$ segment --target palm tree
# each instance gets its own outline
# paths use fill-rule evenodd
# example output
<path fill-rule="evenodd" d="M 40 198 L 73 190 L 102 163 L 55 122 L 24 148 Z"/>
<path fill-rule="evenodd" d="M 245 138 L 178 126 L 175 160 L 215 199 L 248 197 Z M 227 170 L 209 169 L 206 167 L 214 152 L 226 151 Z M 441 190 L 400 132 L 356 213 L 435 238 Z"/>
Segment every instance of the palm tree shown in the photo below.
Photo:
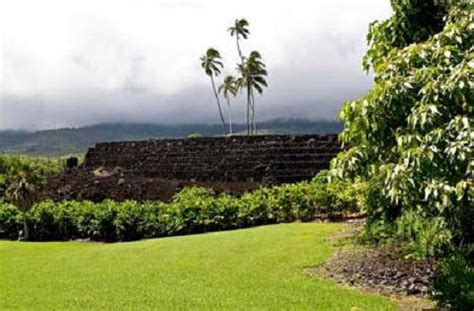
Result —
<path fill-rule="evenodd" d="M 233 26 L 229 28 L 228 29 L 231 35 L 236 37 L 236 41 L 238 53 L 242 63 L 244 62 L 244 58 L 242 53 L 241 50 L 239 40 L 241 36 L 243 39 L 247 39 L 247 38 L 250 33 L 248 29 L 249 24 L 247 20 L 245 19 L 236 19 Z"/>
<path fill-rule="evenodd" d="M 224 82 L 220 85 L 218 89 L 219 93 L 223 95 L 227 102 L 228 110 L 229 129 L 229 133 L 231 136 L 233 132 L 232 125 L 232 117 L 230 101 L 230 95 L 234 96 L 235 97 L 238 91 L 238 87 L 236 83 L 236 79 L 232 76 L 229 75 L 224 78 Z"/>
<path fill-rule="evenodd" d="M 248 29 L 249 24 L 247 20 L 245 19 L 236 19 L 233 26 L 227 29 L 229 30 L 231 36 L 235 36 L 236 38 L 237 51 L 241 61 L 240 66 L 244 67 L 244 57 L 241 50 L 240 43 L 240 38 L 247 39 L 250 32 Z M 250 134 L 250 112 L 249 101 L 247 101 L 247 130 L 249 136 Z"/>
<path fill-rule="evenodd" d="M 240 76 L 237 80 L 237 84 L 239 88 L 245 88 L 247 91 L 247 115 L 250 120 L 248 127 L 248 133 L 249 135 L 257 133 L 254 90 L 256 90 L 259 94 L 263 93 L 263 88 L 268 86 L 265 77 L 267 76 L 266 65 L 263 63 L 261 54 L 257 51 L 252 51 L 247 59 L 244 58 L 244 63 L 238 66 L 237 70 L 240 72 Z"/>
<path fill-rule="evenodd" d="M 223 126 L 224 134 L 225 136 L 226 132 L 226 125 L 224 117 L 221 108 L 219 96 L 217 92 L 214 80 L 214 76 L 218 76 L 220 73 L 220 69 L 223 68 L 223 64 L 221 61 L 222 58 L 220 54 L 217 50 L 213 48 L 209 48 L 204 55 L 200 58 L 201 62 L 201 66 L 204 70 L 206 74 L 210 77 L 212 85 L 213 92 L 216 99 L 219 111 L 220 118 Z"/>
<path fill-rule="evenodd" d="M 33 178 L 26 173 L 22 172 L 17 177 L 11 184 L 7 190 L 6 195 L 8 200 L 20 210 L 23 214 L 23 228 L 24 226 L 23 239 L 25 240 L 29 240 L 29 233 L 26 214 L 31 208 L 35 202 L 37 198 L 37 190 L 33 182 Z"/>

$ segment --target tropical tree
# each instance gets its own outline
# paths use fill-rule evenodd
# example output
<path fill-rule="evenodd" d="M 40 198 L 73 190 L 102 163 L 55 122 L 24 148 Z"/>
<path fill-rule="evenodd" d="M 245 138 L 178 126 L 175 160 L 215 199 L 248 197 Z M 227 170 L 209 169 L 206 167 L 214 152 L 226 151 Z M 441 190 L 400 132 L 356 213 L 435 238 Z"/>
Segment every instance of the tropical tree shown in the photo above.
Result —
<path fill-rule="evenodd" d="M 246 19 L 236 19 L 233 26 L 227 29 L 232 37 L 235 36 L 236 38 L 236 44 L 239 57 L 241 61 L 238 66 L 244 67 L 245 58 L 244 57 L 240 45 L 240 38 L 247 39 L 250 32 L 248 29 L 249 24 Z M 251 101 L 247 100 L 247 130 L 249 136 L 251 131 L 250 112 L 250 102 Z"/>
<path fill-rule="evenodd" d="M 216 99 L 217 104 L 221 121 L 223 126 L 224 134 L 226 134 L 226 123 L 222 111 L 219 96 L 215 84 L 214 77 L 219 75 L 222 72 L 220 71 L 223 67 L 222 58 L 220 54 L 217 50 L 213 48 L 209 48 L 204 55 L 200 58 L 201 62 L 201 66 L 205 72 L 210 78 L 214 95 Z"/>
<path fill-rule="evenodd" d="M 247 39 L 250 32 L 248 29 L 249 24 L 247 20 L 245 19 L 236 19 L 233 26 L 228 29 L 231 35 L 236 37 L 236 43 L 239 56 L 243 65 L 244 59 L 240 46 L 239 38 Z"/>
<path fill-rule="evenodd" d="M 220 85 L 218 89 L 219 93 L 223 95 L 226 100 L 228 108 L 229 131 L 229 135 L 233 133 L 232 122 L 232 116 L 230 100 L 230 95 L 234 96 L 235 97 L 238 91 L 238 87 L 236 81 L 236 80 L 233 76 L 229 75 L 224 78 L 224 82 Z"/>
<path fill-rule="evenodd" d="M 267 75 L 266 66 L 263 62 L 261 54 L 257 51 L 251 51 L 249 58 L 244 58 L 244 62 L 238 65 L 237 69 L 240 75 L 240 76 L 237 80 L 237 84 L 239 88 L 245 88 L 247 91 L 247 110 L 248 132 L 249 135 L 256 134 L 257 130 L 255 110 L 255 101 L 254 90 L 261 94 L 263 93 L 264 87 L 267 87 L 267 83 L 265 78 Z"/>
<path fill-rule="evenodd" d="M 340 137 L 349 147 L 331 164 L 334 177 L 362 183 L 361 205 L 368 214 L 367 233 L 378 232 L 374 237 L 395 236 L 398 241 L 405 240 L 416 255 L 433 256 L 444 254 L 457 245 L 474 249 L 474 211 L 472 203 L 474 196 L 474 129 L 473 125 L 474 81 L 474 7 L 471 0 L 438 1 L 434 0 L 399 0 L 391 2 L 395 13 L 388 20 L 373 23 L 368 34 L 369 48 L 364 60 L 365 67 L 373 70 L 375 76 L 374 87 L 361 99 L 346 103 L 339 114 L 344 123 L 344 129 Z"/>
<path fill-rule="evenodd" d="M 24 241 L 29 239 L 29 233 L 26 214 L 31 208 L 35 202 L 37 198 L 37 189 L 35 185 L 35 179 L 33 175 L 28 174 L 22 171 L 15 179 L 11 184 L 7 190 L 6 194 L 8 201 L 17 207 L 23 214 L 23 225 L 24 229 L 23 236 Z"/>

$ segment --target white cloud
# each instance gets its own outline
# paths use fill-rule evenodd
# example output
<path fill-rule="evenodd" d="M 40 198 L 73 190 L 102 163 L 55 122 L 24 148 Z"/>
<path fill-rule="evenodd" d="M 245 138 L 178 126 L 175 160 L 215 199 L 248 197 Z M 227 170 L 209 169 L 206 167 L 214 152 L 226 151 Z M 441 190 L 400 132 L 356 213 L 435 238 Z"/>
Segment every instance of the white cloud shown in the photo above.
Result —
<path fill-rule="evenodd" d="M 264 113 L 277 107 L 286 113 L 290 109 L 294 115 L 312 115 L 310 105 L 318 103 L 331 105 L 331 109 L 326 109 L 327 117 L 332 117 L 344 99 L 340 95 L 357 96 L 371 84 L 360 68 L 360 60 L 365 48 L 365 34 L 370 21 L 386 18 L 390 12 L 389 1 L 371 0 L 256 1 L 190 0 L 186 1 L 126 0 L 41 0 L 5 0 L 0 2 L 0 127 L 53 127 L 62 117 L 64 125 L 78 125 L 104 121 L 114 121 L 104 112 L 105 106 L 111 117 L 121 115 L 124 121 L 129 116 L 135 121 L 152 119 L 157 121 L 214 120 L 214 106 L 211 95 L 201 91 L 209 83 L 199 67 L 199 57 L 209 45 L 220 49 L 226 60 L 227 70 L 232 71 L 237 60 L 234 41 L 226 31 L 235 18 L 245 17 L 250 21 L 252 34 L 247 42 L 243 42 L 244 50 L 257 49 L 261 51 L 269 68 L 270 88 L 258 107 Z M 30 107 L 36 105 L 35 111 L 44 110 L 40 119 L 20 112 L 14 106 Z M 60 109 L 60 105 L 85 105 L 81 115 L 69 115 L 74 109 Z M 200 105 L 198 117 L 183 116 L 185 107 Z M 296 98 L 305 104 L 296 107 L 292 101 Z M 272 115 L 278 116 L 278 111 L 271 111 Z"/>

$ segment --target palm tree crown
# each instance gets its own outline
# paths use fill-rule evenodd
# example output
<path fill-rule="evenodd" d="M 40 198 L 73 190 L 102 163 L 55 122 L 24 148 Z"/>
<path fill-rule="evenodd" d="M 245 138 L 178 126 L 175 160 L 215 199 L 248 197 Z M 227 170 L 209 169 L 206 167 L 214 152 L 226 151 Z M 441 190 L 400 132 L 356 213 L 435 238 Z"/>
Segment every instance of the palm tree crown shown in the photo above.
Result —
<path fill-rule="evenodd" d="M 247 109 L 248 131 L 249 134 L 256 134 L 255 100 L 254 97 L 254 89 L 260 94 L 263 93 L 264 88 L 268 86 L 265 78 L 267 74 L 266 66 L 263 62 L 261 54 L 257 51 L 252 51 L 247 59 L 246 57 L 243 63 L 238 65 L 237 69 L 240 75 L 240 76 L 237 80 L 237 84 L 239 88 L 247 88 L 247 103 L 248 101 Z"/>
<path fill-rule="evenodd" d="M 247 38 L 250 33 L 249 29 L 248 28 L 249 24 L 247 20 L 245 19 L 236 19 L 233 26 L 228 29 L 228 32 L 229 30 L 231 36 L 235 36 L 236 38 L 236 42 L 238 53 L 242 63 L 244 62 L 244 58 L 241 50 L 239 40 L 241 36 L 243 39 L 247 39 Z"/>
<path fill-rule="evenodd" d="M 219 86 L 218 90 L 225 98 L 229 98 L 229 95 L 236 96 L 236 95 L 238 91 L 238 88 L 235 77 L 229 75 L 224 78 L 224 83 Z"/>
<path fill-rule="evenodd" d="M 250 32 L 247 27 L 250 25 L 246 19 L 236 19 L 233 26 L 228 28 L 228 30 L 232 36 L 243 37 L 241 38 L 247 39 L 248 35 L 250 34 Z"/>
<path fill-rule="evenodd" d="M 217 76 L 221 73 L 220 69 L 223 68 L 223 64 L 221 60 L 222 58 L 220 54 L 217 50 L 213 48 L 209 48 L 204 55 L 200 58 L 201 62 L 201 66 L 205 71 L 205 73 L 209 76 Z"/>

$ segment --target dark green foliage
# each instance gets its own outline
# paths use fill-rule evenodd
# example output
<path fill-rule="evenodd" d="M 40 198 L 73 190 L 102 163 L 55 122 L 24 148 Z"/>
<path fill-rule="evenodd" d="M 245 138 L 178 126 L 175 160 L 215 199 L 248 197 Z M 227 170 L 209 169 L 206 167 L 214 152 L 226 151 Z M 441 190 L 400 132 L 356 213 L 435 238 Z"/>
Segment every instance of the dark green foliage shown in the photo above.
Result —
<path fill-rule="evenodd" d="M 20 212 L 14 205 L 7 204 L 0 200 L 0 238 L 11 239 L 17 238 L 20 231 L 23 226 Z"/>
<path fill-rule="evenodd" d="M 32 158 L 24 156 L 15 156 L 5 155 L 0 153 L 0 197 L 3 197 L 6 191 L 10 185 L 19 174 L 23 172 L 27 172 L 32 182 L 37 185 L 41 185 L 49 175 L 61 171 L 64 167 L 64 160 L 51 160 L 39 158 Z"/>
<path fill-rule="evenodd" d="M 473 189 L 474 155 L 473 105 L 474 97 L 474 2 L 470 0 L 392 0 L 394 15 L 386 21 L 373 23 L 368 34 L 369 48 L 364 60 L 364 69 L 372 69 L 375 76 L 374 85 L 367 95 L 356 101 L 346 103 L 340 114 L 345 126 L 340 138 L 351 147 L 339 154 L 332 164 L 331 173 L 335 179 L 361 183 L 358 201 L 368 216 L 367 226 L 362 236 L 364 240 L 374 242 L 392 241 L 403 242 L 408 255 L 415 257 L 448 257 L 460 250 L 466 251 L 474 246 L 474 193 Z M 438 280 L 439 290 L 437 297 L 442 304 L 452 304 L 463 310 L 468 305 L 472 289 L 464 289 L 467 282 L 473 283 L 471 276 L 465 279 L 459 275 L 472 275 L 472 268 L 461 269 L 457 262 L 447 262 L 442 270 Z"/>
<path fill-rule="evenodd" d="M 175 196 L 171 203 L 166 203 L 157 201 L 140 203 L 133 201 L 127 201 L 119 203 L 108 200 L 100 203 L 67 201 L 59 203 L 43 202 L 36 205 L 26 214 L 32 240 L 63 240 L 85 238 L 107 241 L 123 241 L 147 238 L 188 234 L 241 228 L 259 225 L 290 222 L 297 220 L 311 221 L 317 213 L 327 213 L 332 210 L 329 204 L 336 204 L 342 210 L 345 206 L 344 202 L 336 202 L 337 195 L 327 188 L 327 182 L 320 182 L 326 178 L 321 177 L 320 180 L 295 184 L 287 184 L 271 188 L 264 188 L 236 197 L 225 194 L 216 195 L 212 190 L 201 188 L 186 188 Z M 21 227 L 20 211 L 8 204 L 0 202 L 0 238 L 16 238 Z M 328 203 L 327 196 L 335 198 Z"/>
<path fill-rule="evenodd" d="M 474 268 L 465 260 L 464 256 L 455 255 L 441 264 L 437 272 L 437 276 L 434 281 L 433 285 L 435 292 L 435 298 L 451 306 L 452 310 L 466 311 L 474 309 Z"/>
<path fill-rule="evenodd" d="M 374 23 L 369 34 L 369 48 L 365 60 L 365 66 L 374 70 L 375 84 L 368 94 L 359 100 L 345 104 L 340 114 L 344 122 L 344 130 L 341 135 L 342 140 L 352 147 L 341 153 L 332 165 L 332 174 L 337 179 L 361 183 L 360 205 L 368 213 L 368 226 L 387 226 L 386 232 L 392 232 L 398 240 L 405 241 L 415 256 L 442 256 L 462 244 L 469 244 L 474 241 L 472 216 L 473 184 L 474 131 L 472 126 L 474 94 L 474 9 L 472 0 L 431 1 L 411 0 L 393 0 L 394 15 L 387 21 Z"/>

